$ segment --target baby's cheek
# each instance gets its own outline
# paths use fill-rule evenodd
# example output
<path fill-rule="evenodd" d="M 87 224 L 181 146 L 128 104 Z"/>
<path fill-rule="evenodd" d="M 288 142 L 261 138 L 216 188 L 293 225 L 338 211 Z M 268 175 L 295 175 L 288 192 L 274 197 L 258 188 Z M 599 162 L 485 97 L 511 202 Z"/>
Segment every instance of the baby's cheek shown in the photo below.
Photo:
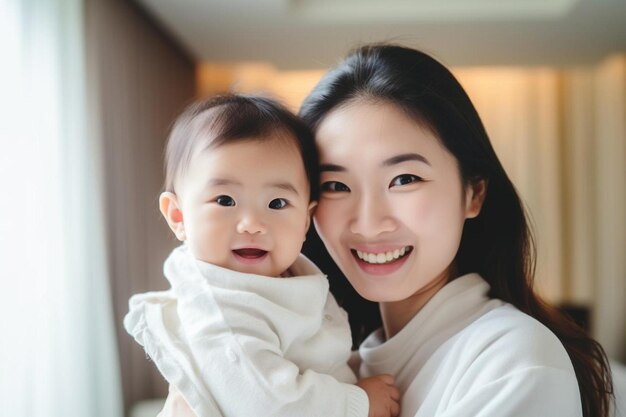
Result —
<path fill-rule="evenodd" d="M 193 233 L 193 238 L 190 238 L 188 244 L 190 245 L 195 256 L 201 260 L 223 266 L 227 258 L 226 254 L 230 252 L 230 238 L 232 234 L 227 232 L 225 225 L 217 222 L 198 222 Z"/>

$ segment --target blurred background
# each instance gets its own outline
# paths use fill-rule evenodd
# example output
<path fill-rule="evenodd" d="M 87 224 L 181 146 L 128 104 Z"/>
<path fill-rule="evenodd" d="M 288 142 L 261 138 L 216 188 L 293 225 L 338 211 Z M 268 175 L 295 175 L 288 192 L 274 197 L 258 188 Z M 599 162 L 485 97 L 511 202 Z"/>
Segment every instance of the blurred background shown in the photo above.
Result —
<path fill-rule="evenodd" d="M 162 154 L 169 127 L 177 114 L 194 99 L 227 91 L 268 93 L 284 101 L 293 111 L 323 74 L 353 47 L 369 42 L 388 41 L 422 49 L 452 68 L 476 105 L 497 152 L 530 211 L 538 245 L 537 288 L 549 302 L 578 314 L 616 363 L 626 361 L 626 75 L 626 2 L 619 0 L 450 0 L 227 0 L 4 0 L 0 5 L 0 94 L 2 203 L 0 207 L 0 274 L 5 296 L 0 304 L 0 416 L 127 416 L 151 409 L 143 401 L 166 396 L 167 386 L 139 346 L 124 331 L 121 324 L 130 294 L 167 288 L 161 264 L 176 243 L 156 206 L 162 183 Z"/>

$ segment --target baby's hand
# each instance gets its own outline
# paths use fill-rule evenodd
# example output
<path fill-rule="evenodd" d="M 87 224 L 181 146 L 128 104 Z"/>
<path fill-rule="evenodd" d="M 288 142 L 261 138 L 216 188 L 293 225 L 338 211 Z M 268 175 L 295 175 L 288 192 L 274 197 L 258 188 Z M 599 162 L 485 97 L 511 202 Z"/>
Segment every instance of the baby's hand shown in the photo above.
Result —
<path fill-rule="evenodd" d="M 400 397 L 400 392 L 395 385 L 393 376 L 386 374 L 383 374 L 359 380 L 356 385 L 365 390 L 368 396 L 369 402 L 369 412 L 368 417 L 395 417 L 399 415 L 400 409 L 399 403 Z"/>

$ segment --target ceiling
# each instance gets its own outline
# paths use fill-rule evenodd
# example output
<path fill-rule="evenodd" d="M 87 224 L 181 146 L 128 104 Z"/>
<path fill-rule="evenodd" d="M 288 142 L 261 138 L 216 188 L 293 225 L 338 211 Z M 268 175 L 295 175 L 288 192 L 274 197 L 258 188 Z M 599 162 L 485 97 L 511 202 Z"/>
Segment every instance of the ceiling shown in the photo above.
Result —
<path fill-rule="evenodd" d="M 434 55 L 448 65 L 588 65 L 618 51 L 626 52 L 626 0 L 324 0 L 134 0 L 145 10 L 197 60 L 217 62 L 266 61 L 282 69 L 316 69 L 334 65 L 349 49 L 366 42 L 390 41 L 420 48 Z"/>

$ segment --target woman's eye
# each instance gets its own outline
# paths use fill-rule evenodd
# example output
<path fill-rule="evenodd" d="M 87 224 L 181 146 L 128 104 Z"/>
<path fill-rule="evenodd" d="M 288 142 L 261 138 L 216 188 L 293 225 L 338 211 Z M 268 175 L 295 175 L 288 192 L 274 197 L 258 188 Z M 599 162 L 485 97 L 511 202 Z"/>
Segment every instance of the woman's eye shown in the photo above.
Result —
<path fill-rule="evenodd" d="M 349 192 L 350 190 L 346 185 L 340 182 L 334 181 L 329 181 L 321 184 L 321 191 L 324 192 Z"/>
<path fill-rule="evenodd" d="M 215 201 L 218 205 L 225 206 L 234 206 L 236 205 L 235 201 L 232 197 L 225 195 L 221 195 L 216 198 Z"/>
<path fill-rule="evenodd" d="M 389 187 L 406 185 L 412 183 L 422 181 L 422 178 L 419 177 L 415 175 L 409 174 L 403 174 L 396 177 L 391 181 L 390 185 L 391 186 Z"/>
<path fill-rule="evenodd" d="M 275 198 L 277 199 L 273 199 L 269 204 L 269 208 L 272 209 L 281 209 L 287 206 L 288 205 L 288 201 L 282 198 Z"/>

